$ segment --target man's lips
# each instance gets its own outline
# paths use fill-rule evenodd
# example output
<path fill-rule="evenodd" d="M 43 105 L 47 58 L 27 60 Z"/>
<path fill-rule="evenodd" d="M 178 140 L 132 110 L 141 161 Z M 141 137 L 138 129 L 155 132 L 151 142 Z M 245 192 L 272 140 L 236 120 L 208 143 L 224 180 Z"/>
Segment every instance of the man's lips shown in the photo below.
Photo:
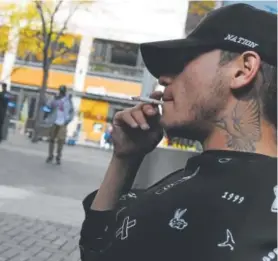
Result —
<path fill-rule="evenodd" d="M 169 97 L 162 97 L 162 99 L 164 102 L 168 102 L 173 101 L 173 98 Z"/>

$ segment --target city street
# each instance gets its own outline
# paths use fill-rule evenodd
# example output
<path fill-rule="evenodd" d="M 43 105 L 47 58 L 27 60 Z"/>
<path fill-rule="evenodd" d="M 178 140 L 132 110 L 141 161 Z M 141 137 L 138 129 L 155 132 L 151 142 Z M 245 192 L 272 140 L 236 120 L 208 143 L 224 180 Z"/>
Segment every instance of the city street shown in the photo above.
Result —
<path fill-rule="evenodd" d="M 3 142 L 0 147 L 0 261 L 74 261 L 80 260 L 78 244 L 80 227 L 84 216 L 82 205 L 82 199 L 99 186 L 112 153 L 95 148 L 75 147 L 65 146 L 63 161 L 61 166 L 45 163 L 47 151 L 47 143 L 41 142 L 37 144 L 33 144 L 23 136 L 11 134 L 8 141 Z"/>

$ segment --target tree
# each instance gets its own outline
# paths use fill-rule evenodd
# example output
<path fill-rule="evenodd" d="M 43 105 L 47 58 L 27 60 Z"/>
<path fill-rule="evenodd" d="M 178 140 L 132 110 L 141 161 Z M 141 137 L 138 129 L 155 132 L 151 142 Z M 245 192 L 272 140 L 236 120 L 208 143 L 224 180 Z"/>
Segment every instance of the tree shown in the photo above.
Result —
<path fill-rule="evenodd" d="M 200 16 L 203 16 L 212 10 L 216 7 L 216 1 L 212 0 L 214 1 L 208 0 L 204 0 L 206 1 L 190 1 L 189 4 L 189 8 L 188 12 L 192 14 L 196 14 Z"/>
<path fill-rule="evenodd" d="M 71 51 L 77 40 L 81 41 L 79 37 L 74 36 L 68 33 L 68 26 L 74 14 L 81 8 L 85 9 L 93 2 L 88 0 L 77 0 L 73 1 L 61 0 L 34 0 L 29 2 L 25 5 L 19 6 L 14 4 L 7 6 L 6 13 L 9 17 L 9 28 L 18 28 L 18 37 L 20 38 L 19 42 L 17 55 L 23 61 L 31 58 L 37 61 L 41 61 L 43 73 L 38 104 L 38 108 L 36 108 L 35 131 L 37 134 L 38 126 L 42 118 L 42 114 L 40 109 L 45 103 L 45 96 L 51 65 L 71 62 L 75 58 Z M 0 43 L 0 53 L 8 49 L 7 42 Z M 64 17 L 63 21 L 58 21 L 62 12 Z"/>
<path fill-rule="evenodd" d="M 51 65 L 56 61 L 60 59 L 66 58 L 66 54 L 70 51 L 74 43 L 73 39 L 70 38 L 66 33 L 70 20 L 82 3 L 77 1 L 71 3 L 71 4 L 68 8 L 68 14 L 59 29 L 55 23 L 56 15 L 62 7 L 64 0 L 60 0 L 50 6 L 48 2 L 44 2 L 36 0 L 33 4 L 38 12 L 41 24 L 41 31 L 36 32 L 35 36 L 38 42 L 38 47 L 41 48 L 42 54 L 43 76 L 39 99 L 38 107 L 36 115 L 35 127 L 35 131 L 33 139 L 35 142 L 37 134 L 38 126 L 42 118 L 40 108 L 44 105 L 45 101 L 45 92 L 47 88 L 47 84 L 49 75 L 49 70 Z"/>
<path fill-rule="evenodd" d="M 0 40 L 0 56 L 3 57 L 5 53 L 8 48 L 8 41 L 9 31 L 9 27 L 5 26 L 7 25 L 2 25 L 0 28 L 1 39 Z"/>
<path fill-rule="evenodd" d="M 216 8 L 217 4 L 217 1 L 215 0 L 204 0 L 202 1 L 189 1 L 189 5 L 187 18 L 185 30 L 186 34 L 188 34 L 193 30 L 194 30 L 197 25 L 206 14 Z"/>

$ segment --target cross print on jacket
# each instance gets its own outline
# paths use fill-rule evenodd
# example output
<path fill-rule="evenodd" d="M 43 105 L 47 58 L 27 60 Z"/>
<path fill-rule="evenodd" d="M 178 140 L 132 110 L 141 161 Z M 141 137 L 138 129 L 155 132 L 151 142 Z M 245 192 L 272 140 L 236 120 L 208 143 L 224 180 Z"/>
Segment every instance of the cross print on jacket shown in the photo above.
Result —
<path fill-rule="evenodd" d="M 129 222 L 130 217 L 128 215 L 123 221 L 123 223 L 121 227 L 116 231 L 116 235 L 117 239 L 119 236 L 121 240 L 124 240 L 128 238 L 128 235 L 129 229 L 135 226 L 137 221 L 135 220 L 137 219 L 134 219 L 130 221 Z"/>

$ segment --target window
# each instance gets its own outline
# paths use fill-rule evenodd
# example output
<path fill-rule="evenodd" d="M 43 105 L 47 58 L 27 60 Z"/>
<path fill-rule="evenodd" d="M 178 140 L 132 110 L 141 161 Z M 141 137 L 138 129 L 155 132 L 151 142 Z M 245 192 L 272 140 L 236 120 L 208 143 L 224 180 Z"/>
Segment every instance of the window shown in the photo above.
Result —
<path fill-rule="evenodd" d="M 55 52 L 55 58 L 52 63 L 55 67 L 59 66 L 59 69 L 64 69 L 71 68 L 75 69 L 78 55 L 81 37 L 74 35 L 68 34 L 60 36 L 60 40 L 57 45 L 53 42 L 50 43 L 50 53 Z M 18 47 L 17 52 L 17 62 L 32 63 L 42 63 L 43 59 L 43 55 L 42 48 L 43 44 L 41 39 L 40 41 L 40 33 L 32 30 L 23 30 L 21 33 Z"/>
<path fill-rule="evenodd" d="M 106 73 L 111 73 L 119 75 L 133 76 L 142 77 L 142 70 L 143 66 L 141 57 L 139 53 L 139 45 L 137 44 L 128 43 L 115 41 L 111 41 L 99 39 L 94 39 L 94 50 L 91 54 L 90 61 L 90 66 L 89 70 L 94 71 Z"/>
<path fill-rule="evenodd" d="M 64 35 L 60 42 L 58 43 L 56 51 L 54 50 L 55 46 L 52 46 L 53 51 L 57 52 L 56 53 L 56 57 L 58 57 L 53 61 L 53 65 L 56 65 L 66 67 L 70 67 L 75 69 L 77 61 L 78 53 L 79 53 L 80 41 L 80 37 L 72 35 Z"/>
<path fill-rule="evenodd" d="M 138 53 L 138 46 L 124 43 L 119 42 L 119 43 L 114 42 L 112 45 L 111 52 L 111 63 L 118 64 L 126 65 L 131 66 L 136 66 Z"/>
<path fill-rule="evenodd" d="M 123 65 L 131 66 L 135 67 L 137 65 L 137 61 L 139 49 L 139 45 L 135 44 L 120 42 L 104 40 L 99 39 L 95 39 L 94 42 L 95 51 L 92 58 L 96 62 L 109 63 Z"/>
<path fill-rule="evenodd" d="M 7 110 L 10 115 L 10 116 L 12 119 L 16 119 L 17 117 L 17 103 L 19 102 L 19 98 L 18 94 L 10 94 L 8 99 L 8 103 Z"/>

